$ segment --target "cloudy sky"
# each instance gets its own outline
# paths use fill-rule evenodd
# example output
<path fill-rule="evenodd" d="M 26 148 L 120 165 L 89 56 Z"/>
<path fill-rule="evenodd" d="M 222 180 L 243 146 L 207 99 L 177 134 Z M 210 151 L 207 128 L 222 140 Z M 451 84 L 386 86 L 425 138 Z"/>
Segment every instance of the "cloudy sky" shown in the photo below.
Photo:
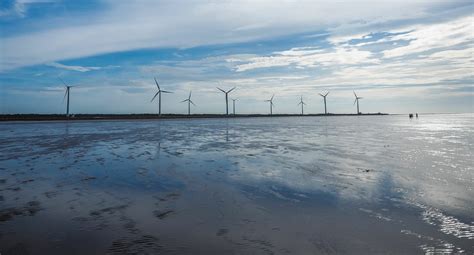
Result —
<path fill-rule="evenodd" d="M 319 113 L 324 111 L 323 100 L 318 94 L 330 91 L 328 98 L 328 110 L 333 113 L 355 113 L 353 90 L 363 98 L 360 102 L 361 111 L 397 113 L 418 112 L 474 112 L 474 57 L 474 5 L 472 1 L 317 1 L 233 1 L 71 0 L 1 0 L 0 5 L 0 113 L 62 113 L 66 109 L 63 102 L 64 88 L 58 77 L 75 86 L 71 92 L 71 113 L 151 113 L 157 111 L 157 104 L 150 102 L 156 89 L 153 78 L 157 78 L 163 88 L 175 93 L 163 95 L 163 111 L 169 113 L 186 113 L 187 105 L 181 102 L 192 89 L 196 107 L 191 111 L 199 113 L 221 113 L 225 111 L 224 96 L 215 86 L 227 89 L 237 87 L 230 97 L 237 98 L 237 111 L 241 113 L 267 113 L 269 109 L 265 100 L 275 94 L 275 113 L 293 113 L 299 111 L 298 103 L 301 95 L 307 104 L 306 113 Z"/>

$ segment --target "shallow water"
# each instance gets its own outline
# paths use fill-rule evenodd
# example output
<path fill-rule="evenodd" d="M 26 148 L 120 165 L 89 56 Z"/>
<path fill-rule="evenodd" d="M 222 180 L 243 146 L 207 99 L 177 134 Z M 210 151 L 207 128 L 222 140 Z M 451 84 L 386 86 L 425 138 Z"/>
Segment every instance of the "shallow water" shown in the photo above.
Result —
<path fill-rule="evenodd" d="M 233 254 L 431 254 L 474 253 L 474 173 L 472 161 L 474 115 L 424 115 L 410 121 L 407 116 L 287 117 L 266 118 L 123 121 L 90 121 L 23 123 L 0 123 L 0 254 Z"/>

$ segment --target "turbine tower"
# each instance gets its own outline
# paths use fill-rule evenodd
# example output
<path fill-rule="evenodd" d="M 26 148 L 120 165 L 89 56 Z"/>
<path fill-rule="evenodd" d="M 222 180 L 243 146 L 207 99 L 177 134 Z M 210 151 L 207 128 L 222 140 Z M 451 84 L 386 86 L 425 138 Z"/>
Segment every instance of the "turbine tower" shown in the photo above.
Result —
<path fill-rule="evenodd" d="M 324 101 L 325 114 L 327 115 L 327 109 L 326 98 L 329 93 L 328 91 L 325 95 L 324 95 L 320 93 L 318 93 L 319 95 L 323 97 Z"/>
<path fill-rule="evenodd" d="M 218 87 L 216 88 L 218 89 L 222 92 L 225 93 L 226 107 L 226 115 L 228 115 L 228 94 L 236 88 L 237 87 L 234 87 L 231 89 L 227 91 L 225 91 L 222 89 Z"/>
<path fill-rule="evenodd" d="M 304 115 L 304 105 L 306 105 L 306 102 L 305 104 L 302 98 L 302 95 L 300 98 L 300 103 L 299 101 L 298 105 L 301 105 L 301 115 Z"/>
<path fill-rule="evenodd" d="M 272 115 L 272 111 L 274 103 L 273 105 L 273 102 L 274 94 L 273 94 L 270 100 L 265 100 L 266 102 L 270 102 L 270 115 Z"/>
<path fill-rule="evenodd" d="M 70 97 L 70 88 L 75 87 L 73 86 L 68 85 L 60 78 L 59 78 L 64 85 L 66 90 L 65 89 L 65 94 L 63 99 L 63 103 L 66 98 L 67 98 L 66 115 L 68 118 L 69 114 Z"/>
<path fill-rule="evenodd" d="M 161 94 L 164 93 L 173 93 L 168 91 L 162 90 L 161 90 L 159 85 L 155 77 L 154 78 L 155 82 L 158 89 L 158 90 L 154 96 L 151 100 L 152 103 L 153 101 L 156 97 L 157 96 L 159 96 L 158 100 L 159 102 L 159 116 L 161 116 Z"/>
<path fill-rule="evenodd" d="M 180 102 L 188 102 L 188 115 L 190 115 L 190 106 L 192 103 L 195 107 L 196 106 L 191 99 L 191 90 L 188 97 L 188 98 Z"/>
<path fill-rule="evenodd" d="M 236 112 L 235 114 L 235 103 L 237 99 L 231 99 L 233 102 L 233 114 L 235 117 Z"/>
<path fill-rule="evenodd" d="M 357 102 L 357 114 L 361 114 L 359 110 L 359 99 L 363 99 L 362 97 L 358 97 L 355 92 L 354 90 L 353 92 L 355 97 L 354 106 Z"/>

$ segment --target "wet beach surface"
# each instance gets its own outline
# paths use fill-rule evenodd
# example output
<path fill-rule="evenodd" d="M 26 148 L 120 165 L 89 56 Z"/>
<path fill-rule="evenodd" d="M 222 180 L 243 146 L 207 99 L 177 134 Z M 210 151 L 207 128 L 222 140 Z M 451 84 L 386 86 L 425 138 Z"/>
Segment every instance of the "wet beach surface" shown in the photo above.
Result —
<path fill-rule="evenodd" d="M 472 160 L 474 119 L 472 114 L 460 115 L 423 115 L 410 121 L 407 116 L 288 117 L 225 119 L 41 122 L 32 123 L 12 122 L 0 123 L 0 254 L 315 254 L 438 254 L 474 253 L 474 173 Z"/>

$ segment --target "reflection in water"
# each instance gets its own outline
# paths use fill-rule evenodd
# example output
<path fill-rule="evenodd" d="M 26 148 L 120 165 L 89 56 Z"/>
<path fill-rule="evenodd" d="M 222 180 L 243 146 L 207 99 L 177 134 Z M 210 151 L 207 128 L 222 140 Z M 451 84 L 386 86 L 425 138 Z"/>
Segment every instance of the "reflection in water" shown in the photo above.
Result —
<path fill-rule="evenodd" d="M 68 170 L 68 169 L 71 164 L 70 153 L 69 151 L 70 149 L 69 125 L 69 122 L 65 122 L 64 125 L 64 130 L 63 141 L 64 147 L 62 152 L 63 166 L 62 170 Z"/>
<path fill-rule="evenodd" d="M 225 119 L 225 136 L 226 142 L 229 142 L 229 120 L 227 119 Z"/>
<path fill-rule="evenodd" d="M 0 226 L 0 252 L 11 253 L 66 254 L 72 246 L 80 254 L 167 253 L 179 254 L 252 253 L 294 254 L 387 253 L 405 254 L 473 252 L 474 224 L 474 174 L 472 163 L 472 115 L 427 115 L 411 121 L 404 116 L 249 118 L 148 121 L 0 123 Z M 44 228 L 46 222 L 55 228 Z"/>

